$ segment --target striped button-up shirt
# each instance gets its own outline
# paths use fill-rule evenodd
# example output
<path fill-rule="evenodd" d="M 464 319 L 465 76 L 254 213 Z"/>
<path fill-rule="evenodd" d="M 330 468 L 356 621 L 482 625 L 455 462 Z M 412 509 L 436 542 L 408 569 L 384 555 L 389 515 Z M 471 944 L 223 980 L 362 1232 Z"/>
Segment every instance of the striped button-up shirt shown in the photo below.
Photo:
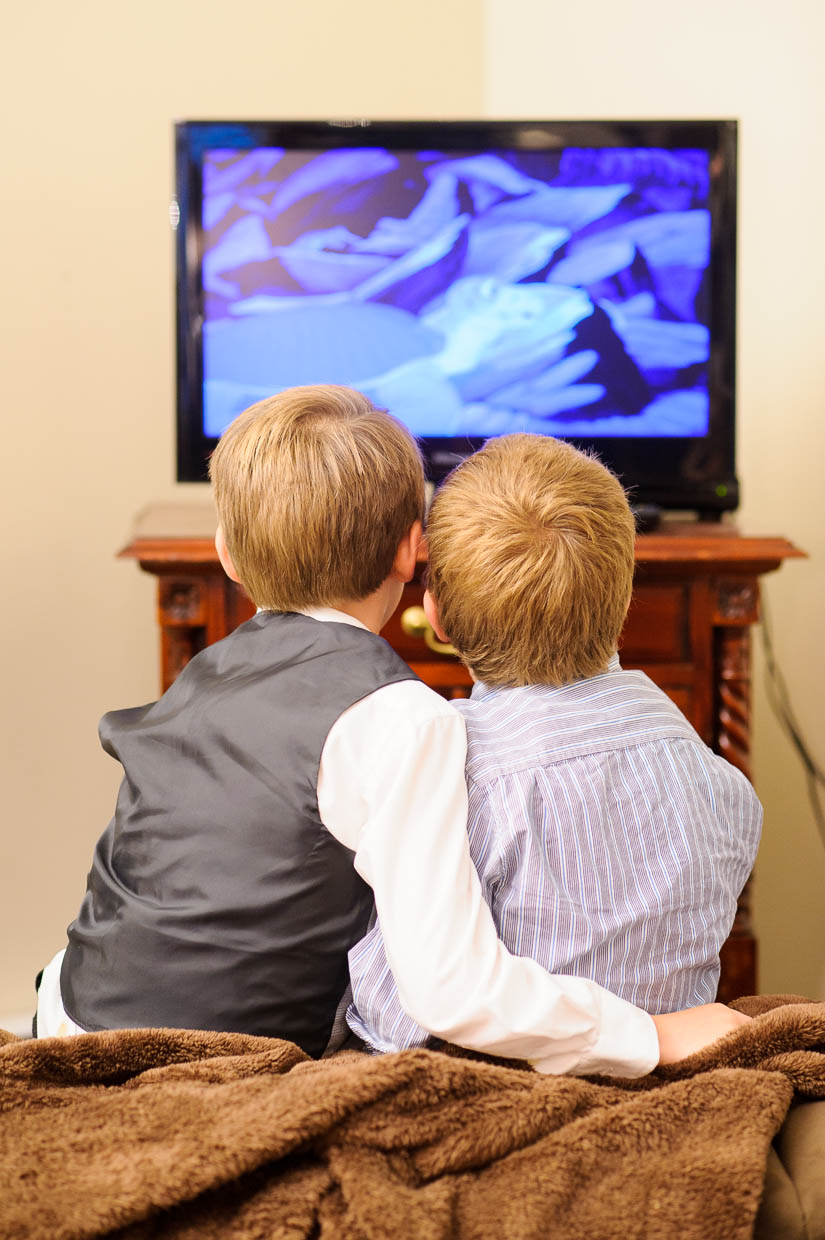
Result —
<path fill-rule="evenodd" d="M 719 978 L 719 949 L 730 931 L 739 895 L 753 865 L 761 828 L 761 807 L 747 778 L 707 747 L 674 704 L 643 672 L 622 670 L 615 656 L 605 674 L 566 686 L 495 689 L 477 683 L 468 702 L 459 703 L 468 731 L 467 775 L 471 855 L 502 940 L 513 954 L 532 957 L 552 973 L 587 977 L 653 1015 L 713 1001 Z M 346 1017 L 352 1029 L 378 1050 L 425 1044 L 428 1036 L 402 1009 L 385 952 L 378 922 L 349 955 L 354 1000 Z"/>

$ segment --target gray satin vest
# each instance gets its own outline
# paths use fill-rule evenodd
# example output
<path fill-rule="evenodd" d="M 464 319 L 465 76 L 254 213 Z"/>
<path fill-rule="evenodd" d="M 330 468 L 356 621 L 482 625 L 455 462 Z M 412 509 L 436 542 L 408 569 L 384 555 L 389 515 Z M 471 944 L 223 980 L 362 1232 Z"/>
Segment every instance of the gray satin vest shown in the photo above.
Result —
<path fill-rule="evenodd" d="M 415 676 L 382 638 L 349 624 L 320 622 L 297 614 L 260 613 L 228 637 L 196 655 L 158 703 L 104 715 L 99 730 L 104 749 L 122 763 L 125 772 L 114 817 L 98 843 L 80 913 L 70 927 L 60 983 L 65 1012 L 87 1031 L 127 1027 L 174 1027 L 234 1031 L 287 1038 L 318 1056 L 327 1044 L 337 1006 L 348 984 L 347 950 L 365 934 L 373 903 L 371 891 L 352 867 L 353 854 L 321 825 L 316 792 L 320 755 L 331 726 L 347 708 L 379 687 Z"/>

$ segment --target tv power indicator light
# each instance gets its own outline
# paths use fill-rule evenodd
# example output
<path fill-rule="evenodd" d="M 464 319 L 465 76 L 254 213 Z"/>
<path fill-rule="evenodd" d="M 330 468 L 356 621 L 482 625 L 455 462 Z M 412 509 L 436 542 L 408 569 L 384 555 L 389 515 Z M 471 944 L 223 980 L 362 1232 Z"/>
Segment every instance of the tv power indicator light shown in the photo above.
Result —
<path fill-rule="evenodd" d="M 725 498 L 728 493 L 728 488 L 726 484 L 718 484 L 715 488 L 715 494 L 720 498 Z"/>

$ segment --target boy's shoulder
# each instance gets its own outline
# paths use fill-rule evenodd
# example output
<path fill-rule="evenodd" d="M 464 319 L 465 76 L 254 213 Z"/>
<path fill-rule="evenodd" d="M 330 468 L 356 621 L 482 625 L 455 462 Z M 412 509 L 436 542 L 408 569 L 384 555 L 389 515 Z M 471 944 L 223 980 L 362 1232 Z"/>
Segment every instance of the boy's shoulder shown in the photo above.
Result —
<path fill-rule="evenodd" d="M 604 674 L 559 687 L 538 685 L 499 689 L 477 684 L 469 700 L 456 704 L 463 715 L 468 737 L 468 773 L 477 781 L 482 782 L 537 765 L 546 766 L 599 752 L 622 750 L 658 741 L 679 740 L 705 746 L 693 727 L 669 697 L 642 671 L 622 669 L 616 658 Z"/>
<path fill-rule="evenodd" d="M 370 695 L 360 705 L 359 715 L 386 740 L 388 732 L 403 733 L 412 740 L 416 732 L 445 725 L 452 731 L 457 729 L 463 734 L 465 730 L 464 720 L 452 701 L 448 701 L 413 674 L 407 678 L 401 679 Z"/>
<path fill-rule="evenodd" d="M 258 697 L 264 710 L 272 708 L 273 692 L 286 702 L 284 695 L 297 694 L 300 700 L 346 709 L 350 704 L 387 686 L 409 682 L 424 687 L 416 675 L 385 639 L 360 625 L 317 618 L 298 612 L 259 611 L 221 640 L 205 647 L 188 662 L 160 702 L 179 705 L 212 697 L 222 700 L 232 691 L 242 694 L 245 701 Z"/>
<path fill-rule="evenodd" d="M 411 678 L 416 675 L 384 638 L 361 625 L 331 618 L 322 619 L 302 612 L 280 612 L 260 610 L 219 641 L 208 646 L 194 658 L 200 661 L 212 660 L 223 671 L 232 671 L 237 663 L 243 664 L 254 650 L 256 659 L 267 665 L 272 661 L 290 661 L 341 653 L 348 655 L 364 652 L 368 658 L 381 660 Z"/>

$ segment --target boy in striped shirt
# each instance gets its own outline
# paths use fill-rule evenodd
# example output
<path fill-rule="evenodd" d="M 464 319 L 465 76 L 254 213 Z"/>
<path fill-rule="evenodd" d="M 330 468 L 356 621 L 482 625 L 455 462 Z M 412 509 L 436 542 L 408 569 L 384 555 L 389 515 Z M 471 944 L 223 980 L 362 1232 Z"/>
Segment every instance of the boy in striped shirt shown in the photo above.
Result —
<path fill-rule="evenodd" d="M 597 460 L 556 439 L 518 433 L 493 440 L 454 471 L 435 497 L 428 520 L 429 584 L 424 606 L 438 636 L 454 644 L 476 681 L 470 700 L 458 704 L 468 731 L 467 777 L 471 855 L 501 938 L 513 954 L 532 957 L 553 974 L 587 977 L 654 1016 L 713 1002 L 719 978 L 719 950 L 731 928 L 739 895 L 752 867 L 760 835 L 762 809 L 746 777 L 707 747 L 671 700 L 641 672 L 621 670 L 616 650 L 630 600 L 634 562 L 634 521 L 620 482 Z M 349 954 L 354 1001 L 347 1014 L 351 1029 L 378 1050 L 426 1044 L 429 1036 L 402 1008 L 378 923 Z"/>

